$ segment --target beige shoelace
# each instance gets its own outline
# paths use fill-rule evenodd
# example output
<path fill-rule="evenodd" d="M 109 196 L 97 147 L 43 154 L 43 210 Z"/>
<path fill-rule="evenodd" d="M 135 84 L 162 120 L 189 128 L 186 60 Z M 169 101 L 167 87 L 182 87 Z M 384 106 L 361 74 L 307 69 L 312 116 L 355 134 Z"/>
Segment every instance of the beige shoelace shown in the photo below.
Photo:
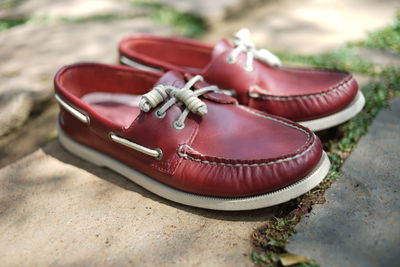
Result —
<path fill-rule="evenodd" d="M 246 53 L 246 62 L 243 68 L 248 71 L 253 71 L 253 64 L 254 58 L 259 60 L 271 66 L 281 66 L 281 62 L 278 57 L 269 51 L 265 49 L 256 49 L 255 45 L 251 39 L 251 32 L 247 29 L 242 29 L 235 33 L 233 40 L 233 43 L 235 47 L 232 51 L 227 58 L 227 62 L 232 64 L 236 63 L 239 55 L 242 52 Z"/>
<path fill-rule="evenodd" d="M 154 108 L 168 98 L 168 96 L 171 97 L 162 107 L 155 111 L 156 117 L 163 118 L 170 107 L 176 103 L 185 105 L 185 109 L 177 120 L 173 124 L 174 128 L 179 129 L 184 129 L 184 122 L 190 112 L 203 116 L 208 112 L 206 104 L 198 98 L 199 96 L 211 91 L 215 92 L 219 92 L 219 89 L 215 86 L 209 86 L 193 91 L 190 88 L 196 83 L 200 81 L 204 81 L 203 77 L 199 75 L 196 75 L 185 84 L 183 88 L 178 88 L 168 85 L 158 85 L 149 92 L 142 96 L 139 106 L 142 111 L 147 112 Z"/>

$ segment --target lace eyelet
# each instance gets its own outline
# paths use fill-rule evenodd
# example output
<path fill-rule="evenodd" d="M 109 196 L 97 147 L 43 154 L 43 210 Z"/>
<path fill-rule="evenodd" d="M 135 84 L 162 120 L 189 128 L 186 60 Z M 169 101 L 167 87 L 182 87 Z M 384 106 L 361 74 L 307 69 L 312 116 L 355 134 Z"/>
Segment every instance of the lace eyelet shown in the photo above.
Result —
<path fill-rule="evenodd" d="M 161 149 L 159 148 L 154 149 L 160 154 L 156 157 L 156 160 L 161 160 L 163 158 L 163 154 Z"/>
<path fill-rule="evenodd" d="M 159 110 L 155 110 L 154 115 L 156 118 L 161 119 L 165 117 L 166 113 L 164 112 L 165 113 L 160 113 Z"/>
<path fill-rule="evenodd" d="M 180 130 L 184 128 L 185 126 L 185 124 L 183 123 L 181 124 L 180 125 L 178 121 L 174 121 L 173 126 L 176 130 Z"/>
<path fill-rule="evenodd" d="M 237 62 L 236 59 L 235 59 L 232 57 L 228 55 L 226 58 L 226 62 L 230 64 L 235 64 Z"/>
<path fill-rule="evenodd" d="M 253 71 L 253 67 L 251 66 L 244 66 L 244 69 L 248 72 L 252 72 Z"/>

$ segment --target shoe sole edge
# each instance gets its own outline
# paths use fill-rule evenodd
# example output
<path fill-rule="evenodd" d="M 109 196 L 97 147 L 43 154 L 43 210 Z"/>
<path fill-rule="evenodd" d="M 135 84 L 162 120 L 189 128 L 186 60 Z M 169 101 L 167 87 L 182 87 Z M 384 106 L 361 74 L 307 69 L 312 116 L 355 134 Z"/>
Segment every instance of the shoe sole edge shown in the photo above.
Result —
<path fill-rule="evenodd" d="M 365 104 L 365 98 L 361 91 L 359 91 L 354 99 L 347 107 L 340 111 L 331 115 L 317 119 L 306 121 L 296 122 L 301 125 L 308 128 L 313 131 L 319 131 L 334 127 L 343 123 L 351 119 L 362 110 Z"/>

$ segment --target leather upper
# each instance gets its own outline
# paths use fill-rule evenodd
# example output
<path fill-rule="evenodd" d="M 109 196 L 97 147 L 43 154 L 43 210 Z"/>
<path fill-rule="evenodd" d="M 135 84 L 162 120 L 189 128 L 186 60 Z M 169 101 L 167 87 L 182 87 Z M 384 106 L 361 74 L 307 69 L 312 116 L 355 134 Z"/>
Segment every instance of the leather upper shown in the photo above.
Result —
<path fill-rule="evenodd" d="M 243 53 L 239 55 L 236 64 L 228 63 L 227 58 L 234 48 L 231 43 L 225 40 L 218 42 L 214 47 L 194 40 L 146 35 L 125 37 L 119 44 L 119 51 L 121 55 L 143 64 L 161 69 L 165 71 L 172 70 L 194 74 L 201 74 L 207 81 L 224 89 L 232 89 L 236 91 L 236 96 L 240 103 L 262 111 L 277 115 L 296 121 L 304 121 L 324 117 L 337 112 L 349 105 L 355 97 L 358 91 L 358 86 L 352 75 L 346 72 L 335 70 L 281 67 L 272 67 L 257 60 L 253 60 L 253 71 L 248 71 L 243 68 L 247 56 Z"/>
<path fill-rule="evenodd" d="M 322 147 L 318 138 L 309 130 L 291 121 L 267 114 L 245 106 L 238 105 L 235 99 L 223 94 L 215 93 L 208 93 L 200 98 L 207 104 L 208 113 L 203 116 L 190 113 L 185 122 L 185 127 L 179 131 L 172 126 L 184 109 L 183 105 L 175 104 L 167 110 L 165 117 L 159 119 L 153 114 L 157 107 L 147 112 L 140 111 L 138 107 L 115 103 L 105 98 L 92 103 L 83 102 L 85 95 L 98 92 L 131 95 L 132 99 L 149 91 L 157 84 L 172 85 L 179 88 L 184 86 L 191 74 L 184 75 L 177 72 L 168 72 L 161 77 L 157 74 L 125 67 L 88 63 L 81 63 L 62 68 L 55 77 L 55 93 L 66 102 L 89 117 L 91 123 L 85 124 L 78 120 L 62 107 L 59 116 L 60 126 L 66 134 L 78 142 L 102 152 L 163 183 L 181 190 L 198 194 L 221 197 L 239 197 L 256 195 L 277 190 L 299 181 L 317 165 L 322 156 Z M 109 136 L 111 132 L 130 141 L 152 149 L 161 148 L 163 155 L 161 160 L 152 157 L 112 141 Z M 206 83 L 199 82 L 194 85 L 194 90 L 206 86 Z"/>

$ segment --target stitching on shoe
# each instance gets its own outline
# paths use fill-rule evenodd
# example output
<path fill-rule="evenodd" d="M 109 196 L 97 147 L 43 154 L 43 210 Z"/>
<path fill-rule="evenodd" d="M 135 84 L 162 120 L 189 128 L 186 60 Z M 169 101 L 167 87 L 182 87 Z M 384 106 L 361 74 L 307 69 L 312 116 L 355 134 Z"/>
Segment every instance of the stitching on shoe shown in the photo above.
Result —
<path fill-rule="evenodd" d="M 299 72 L 319 73 L 344 73 L 347 75 L 350 73 L 347 73 L 347 72 L 335 69 L 330 69 L 314 67 L 309 68 L 293 67 L 281 66 L 280 69 L 293 70 Z"/>
<path fill-rule="evenodd" d="M 199 131 L 199 127 L 198 124 L 195 124 L 195 128 L 190 137 L 188 140 L 189 143 L 191 144 L 197 135 L 198 131 Z M 178 159 L 174 165 L 173 168 L 172 175 L 174 175 L 178 168 L 182 162 L 183 161 L 179 159 L 179 157 L 178 158 Z M 178 150 L 179 152 L 179 150 L 182 145 L 179 145 Z M 179 156 L 179 154 L 177 155 Z"/>
<path fill-rule="evenodd" d="M 238 104 L 238 107 L 254 115 L 277 122 L 300 131 L 306 134 L 307 138 L 304 144 L 300 148 L 296 150 L 295 155 L 271 161 L 267 161 L 258 163 L 226 163 L 217 161 L 207 160 L 198 159 L 191 156 L 184 150 L 186 148 L 201 155 L 203 155 L 191 147 L 187 144 L 183 144 L 179 146 L 177 154 L 181 157 L 187 159 L 194 161 L 212 165 L 226 166 L 231 167 L 257 167 L 276 164 L 283 162 L 289 161 L 300 157 L 304 155 L 309 152 L 316 143 L 316 139 L 314 139 L 312 143 L 302 153 L 297 153 L 302 150 L 308 143 L 312 136 L 305 130 L 297 126 L 275 118 L 271 117 L 255 112 L 252 110 Z M 223 160 L 230 160 L 228 159 L 220 159 Z"/>
<path fill-rule="evenodd" d="M 231 167 L 257 167 L 271 165 L 280 163 L 292 160 L 300 157 L 309 152 L 316 142 L 314 141 L 308 148 L 301 153 L 295 155 L 290 157 L 279 159 L 274 161 L 270 161 L 258 163 L 234 163 L 236 164 L 220 162 L 208 160 L 197 159 L 189 155 L 185 152 L 181 152 L 185 147 L 194 151 L 196 151 L 186 144 L 180 146 L 178 150 L 178 154 L 180 157 L 194 161 L 212 165 L 226 166 Z"/>
<path fill-rule="evenodd" d="M 312 94 L 300 96 L 276 96 L 262 95 L 255 93 L 249 93 L 249 97 L 257 99 L 258 98 L 268 100 L 282 101 L 286 101 L 308 99 L 314 98 L 331 94 L 340 90 L 347 89 L 354 80 L 352 76 L 349 80 L 341 84 L 335 86 L 327 91 L 319 93 Z M 251 87 L 249 91 L 251 92 Z"/>

